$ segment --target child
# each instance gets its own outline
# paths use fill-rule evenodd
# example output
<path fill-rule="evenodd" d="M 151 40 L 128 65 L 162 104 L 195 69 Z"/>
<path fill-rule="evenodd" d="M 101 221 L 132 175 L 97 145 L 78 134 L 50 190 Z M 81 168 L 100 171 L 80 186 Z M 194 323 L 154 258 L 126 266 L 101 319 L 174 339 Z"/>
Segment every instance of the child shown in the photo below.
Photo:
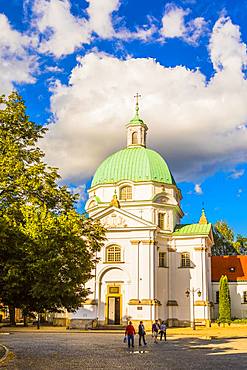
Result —
<path fill-rule="evenodd" d="M 152 335 L 154 338 L 154 343 L 158 344 L 157 343 L 157 339 L 159 330 L 159 324 L 158 320 L 155 320 L 155 323 L 152 324 Z"/>
<path fill-rule="evenodd" d="M 164 321 L 163 320 L 160 326 L 160 341 L 162 341 L 162 338 L 164 334 L 164 338 L 166 342 L 166 325 Z"/>

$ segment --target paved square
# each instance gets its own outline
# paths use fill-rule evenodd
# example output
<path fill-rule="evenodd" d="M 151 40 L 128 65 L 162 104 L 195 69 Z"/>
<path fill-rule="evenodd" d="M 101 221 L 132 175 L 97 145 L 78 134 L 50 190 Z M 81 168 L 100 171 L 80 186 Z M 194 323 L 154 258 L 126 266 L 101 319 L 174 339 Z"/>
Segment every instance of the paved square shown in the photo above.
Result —
<path fill-rule="evenodd" d="M 140 347 L 136 345 L 133 352 L 128 350 L 124 343 L 122 334 L 96 333 L 17 333 L 12 333 L 8 336 L 0 336 L 0 341 L 8 347 L 15 355 L 14 359 L 10 361 L 3 369 L 14 370 L 52 370 L 83 369 L 111 369 L 115 368 L 130 369 L 140 369 L 144 368 L 149 369 L 210 369 L 247 369 L 247 342 L 246 338 L 221 338 L 212 340 L 193 338 L 186 338 L 168 337 L 168 341 L 154 344 L 150 335 L 147 338 L 148 343 L 147 347 Z M 138 343 L 136 335 L 136 344 Z"/>

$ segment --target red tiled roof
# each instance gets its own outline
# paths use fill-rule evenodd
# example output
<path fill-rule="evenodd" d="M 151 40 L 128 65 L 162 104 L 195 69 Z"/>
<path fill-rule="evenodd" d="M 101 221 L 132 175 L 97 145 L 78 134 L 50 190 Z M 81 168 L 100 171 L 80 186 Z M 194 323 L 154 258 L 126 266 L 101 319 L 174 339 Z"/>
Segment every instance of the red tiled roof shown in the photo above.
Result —
<path fill-rule="evenodd" d="M 237 255 L 239 256 L 212 256 L 211 259 L 211 280 L 215 282 L 220 280 L 220 279 L 222 275 L 226 275 L 227 276 L 229 281 L 247 281 L 247 256 L 243 256 Z"/>

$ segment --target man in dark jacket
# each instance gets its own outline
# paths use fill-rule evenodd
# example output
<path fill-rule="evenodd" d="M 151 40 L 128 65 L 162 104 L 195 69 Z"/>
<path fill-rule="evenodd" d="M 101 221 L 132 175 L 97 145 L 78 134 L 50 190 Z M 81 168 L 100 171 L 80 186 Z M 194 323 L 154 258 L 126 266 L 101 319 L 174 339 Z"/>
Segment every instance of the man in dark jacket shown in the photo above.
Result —
<path fill-rule="evenodd" d="M 143 324 L 143 321 L 140 321 L 140 323 L 138 327 L 139 341 L 139 346 L 143 345 L 141 343 L 141 341 L 142 339 L 145 346 L 147 344 L 145 339 L 146 331 L 145 333 L 145 328 Z"/>
<path fill-rule="evenodd" d="M 135 331 L 134 326 L 133 326 L 131 321 L 130 321 L 126 328 L 125 333 L 126 337 L 127 335 L 128 341 L 128 346 L 130 349 L 130 345 L 131 343 L 133 348 L 134 346 L 134 339 Z"/>

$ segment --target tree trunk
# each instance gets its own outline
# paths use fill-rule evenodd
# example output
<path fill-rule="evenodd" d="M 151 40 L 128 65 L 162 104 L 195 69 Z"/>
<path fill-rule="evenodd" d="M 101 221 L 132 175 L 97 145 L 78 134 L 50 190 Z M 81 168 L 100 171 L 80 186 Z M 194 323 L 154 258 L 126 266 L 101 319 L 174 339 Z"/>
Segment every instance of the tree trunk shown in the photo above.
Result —
<path fill-rule="evenodd" d="M 15 307 L 13 305 L 9 305 L 9 309 L 10 321 L 10 325 L 12 326 L 16 326 L 15 315 Z"/>
<path fill-rule="evenodd" d="M 40 328 L 40 313 L 38 313 L 37 326 L 38 331 Z"/>
<path fill-rule="evenodd" d="M 24 323 L 24 327 L 27 327 L 28 325 L 27 318 L 27 314 L 23 314 Z"/>
<path fill-rule="evenodd" d="M 27 319 L 28 317 L 28 310 L 24 307 L 22 311 L 23 319 L 24 323 L 24 327 L 27 327 L 28 325 Z"/>

